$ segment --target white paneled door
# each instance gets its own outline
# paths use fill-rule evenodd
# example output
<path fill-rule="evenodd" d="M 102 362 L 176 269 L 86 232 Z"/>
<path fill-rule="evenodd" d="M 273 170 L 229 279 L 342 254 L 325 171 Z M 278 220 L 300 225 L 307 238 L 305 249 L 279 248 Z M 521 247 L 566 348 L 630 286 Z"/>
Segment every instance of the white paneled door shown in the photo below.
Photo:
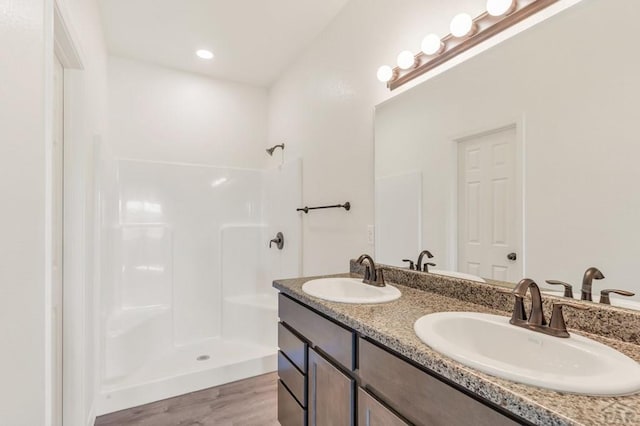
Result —
<path fill-rule="evenodd" d="M 520 242 L 521 225 L 519 204 L 522 196 L 517 186 L 516 165 L 516 149 L 517 135 L 516 126 L 512 125 L 459 140 L 458 149 L 458 270 L 464 272 L 487 278 L 504 281 L 518 281 L 522 276 L 522 266 Z"/>
<path fill-rule="evenodd" d="M 63 173 L 64 131 L 64 73 L 63 68 L 59 60 L 55 57 L 54 64 L 54 102 L 53 145 L 52 149 L 53 161 L 53 172 L 52 213 L 53 225 L 52 230 L 53 234 L 52 243 L 52 310 L 51 314 L 53 361 L 53 426 L 62 426 L 62 322 L 63 274 Z"/>

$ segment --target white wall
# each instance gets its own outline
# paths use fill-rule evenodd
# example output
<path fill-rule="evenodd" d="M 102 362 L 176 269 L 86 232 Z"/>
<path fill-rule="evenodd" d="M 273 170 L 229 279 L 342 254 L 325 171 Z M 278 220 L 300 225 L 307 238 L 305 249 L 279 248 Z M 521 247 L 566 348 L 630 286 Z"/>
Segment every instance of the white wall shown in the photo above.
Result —
<path fill-rule="evenodd" d="M 0 89 L 0 115 L 2 119 L 2 163 L 3 179 L 0 187 L 3 199 L 12 200 L 3 205 L 1 254 L 3 259 L 0 315 L 2 326 L 1 337 L 4 349 L 0 355 L 3 381 L 0 385 L 0 423 L 15 425 L 42 425 L 50 421 L 45 366 L 50 356 L 45 340 L 47 310 L 49 262 L 45 251 L 50 237 L 46 212 L 48 188 L 47 150 L 50 145 L 52 64 L 54 47 L 53 32 L 53 1 L 0 2 L 0 30 L 3 40 L 12 40 L 2 47 L 0 77 L 4 83 Z M 78 38 L 78 48 L 90 53 L 83 55 L 86 71 L 66 72 L 65 163 L 65 300 L 64 360 L 66 367 L 65 395 L 68 401 L 65 413 L 68 425 L 85 424 L 91 420 L 91 406 L 95 393 L 95 356 L 92 257 L 84 248 L 92 246 L 91 228 L 84 225 L 92 223 L 90 174 L 92 135 L 104 130 L 104 67 L 99 55 L 104 53 L 97 10 L 94 2 L 67 0 L 58 2 Z"/>
<path fill-rule="evenodd" d="M 45 417 L 45 276 L 47 268 L 45 257 L 45 144 L 48 135 L 45 125 L 45 83 L 52 87 L 52 65 L 45 66 L 53 61 L 52 50 L 47 45 L 46 34 L 52 27 L 52 8 L 44 2 L 36 0 L 4 1 L 0 2 L 0 38 L 2 45 L 0 52 L 0 149 L 0 168 L 2 175 L 0 182 L 0 196 L 3 200 L 0 224 L 0 337 L 3 346 L 0 355 L 0 423 L 15 426 L 43 425 Z"/>
<path fill-rule="evenodd" d="M 267 93 L 265 89 L 217 80 L 189 73 L 112 56 L 109 59 L 109 107 L 110 141 L 115 157 L 253 168 L 262 168 L 267 164 L 264 149 L 267 120 Z"/>
<path fill-rule="evenodd" d="M 304 160 L 303 187 L 304 204 L 319 204 L 351 201 L 353 206 L 349 214 L 339 210 L 310 214 L 303 219 L 303 273 L 307 275 L 346 271 L 348 259 L 365 252 L 373 252 L 373 245 L 368 244 L 366 226 L 374 222 L 373 131 L 374 106 L 452 67 L 579 0 L 562 0 L 551 7 L 393 92 L 389 92 L 376 78 L 377 67 L 384 64 L 394 65 L 397 54 L 405 48 L 418 53 L 422 37 L 430 32 L 446 35 L 452 17 L 463 10 L 475 17 L 485 10 L 486 0 L 457 0 L 453 1 L 431 0 L 351 0 L 325 30 L 286 71 L 270 90 L 269 144 L 287 142 L 287 155 L 300 156 Z"/>
<path fill-rule="evenodd" d="M 294 62 L 270 90 L 269 144 L 286 142 L 286 155 L 303 157 L 303 205 L 313 205 L 341 203 L 348 200 L 352 203 L 352 211 L 332 210 L 311 213 L 303 217 L 303 273 L 307 275 L 346 271 L 348 260 L 364 252 L 373 253 L 373 246 L 367 242 L 367 225 L 374 223 L 373 119 L 375 105 L 391 95 L 385 86 L 376 79 L 376 68 L 385 63 L 393 64 L 397 53 L 406 48 L 418 52 L 421 39 L 429 30 L 447 34 L 449 19 L 463 9 L 474 15 L 481 12 L 485 4 L 484 0 L 459 0 L 452 2 L 429 0 L 352 0 L 298 60 Z"/>
<path fill-rule="evenodd" d="M 622 288 L 640 293 L 640 284 L 629 278 L 634 276 L 639 251 L 637 213 L 640 209 L 640 197 L 636 188 L 640 173 L 637 163 L 640 151 L 637 141 L 637 99 L 640 92 L 640 59 L 633 49 L 635 17 L 640 13 L 640 5 L 634 1 L 614 6 L 606 0 L 583 2 L 472 60 L 380 106 L 376 116 L 376 176 L 392 175 L 409 170 L 422 170 L 424 189 L 423 242 L 437 254 L 449 252 L 456 239 L 447 225 L 457 214 L 450 198 L 455 197 L 456 161 L 455 138 L 523 120 L 525 186 L 525 274 L 538 281 L 557 279 L 579 285 L 584 270 L 591 265 L 601 268 L 606 277 L 599 288 Z M 596 62 L 592 52 L 605 52 L 608 59 Z"/>

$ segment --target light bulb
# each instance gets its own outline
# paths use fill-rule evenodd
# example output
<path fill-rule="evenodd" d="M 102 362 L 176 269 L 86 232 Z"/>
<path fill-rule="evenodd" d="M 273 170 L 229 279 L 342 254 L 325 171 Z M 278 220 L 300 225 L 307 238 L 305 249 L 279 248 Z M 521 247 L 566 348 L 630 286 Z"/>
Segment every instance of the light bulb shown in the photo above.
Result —
<path fill-rule="evenodd" d="M 469 14 L 464 13 L 460 13 L 453 18 L 450 25 L 450 30 L 452 35 L 456 37 L 462 37 L 469 36 L 473 33 L 474 29 L 474 25 L 473 20 Z"/>
<path fill-rule="evenodd" d="M 393 77 L 394 72 L 393 71 L 391 67 L 387 65 L 380 66 L 377 72 L 377 76 L 378 80 L 384 83 L 390 81 Z"/>
<path fill-rule="evenodd" d="M 205 49 L 201 49 L 196 51 L 196 55 L 200 58 L 210 60 L 208 59 L 213 59 L 214 55 L 211 51 Z"/>
<path fill-rule="evenodd" d="M 405 50 L 400 53 L 397 58 L 397 63 L 398 67 L 404 70 L 408 69 L 414 66 L 415 62 L 415 58 L 412 52 L 407 50 Z"/>
<path fill-rule="evenodd" d="M 486 8 L 489 15 L 498 17 L 499 16 L 505 15 L 511 12 L 515 9 L 516 4 L 516 0 L 487 0 Z"/>
<path fill-rule="evenodd" d="M 435 34 L 429 34 L 424 38 L 422 42 L 421 47 L 422 52 L 428 55 L 433 55 L 441 52 L 444 48 L 444 44 L 441 40 L 439 36 Z"/>

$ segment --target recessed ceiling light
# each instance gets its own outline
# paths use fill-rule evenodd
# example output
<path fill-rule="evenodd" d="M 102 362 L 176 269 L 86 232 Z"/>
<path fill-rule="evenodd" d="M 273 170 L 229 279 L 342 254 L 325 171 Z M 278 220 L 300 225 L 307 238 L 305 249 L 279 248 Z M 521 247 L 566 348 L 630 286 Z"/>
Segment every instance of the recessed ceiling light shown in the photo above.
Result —
<path fill-rule="evenodd" d="M 200 58 L 210 60 L 208 59 L 213 59 L 214 55 L 211 51 L 205 49 L 201 49 L 196 51 L 196 55 Z"/>

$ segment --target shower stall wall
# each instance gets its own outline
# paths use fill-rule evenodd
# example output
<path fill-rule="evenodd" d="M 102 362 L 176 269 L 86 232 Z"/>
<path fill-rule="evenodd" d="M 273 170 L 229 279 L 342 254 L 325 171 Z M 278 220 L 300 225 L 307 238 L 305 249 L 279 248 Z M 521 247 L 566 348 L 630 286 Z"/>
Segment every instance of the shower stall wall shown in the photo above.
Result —
<path fill-rule="evenodd" d="M 299 276 L 301 243 L 300 218 L 294 209 L 301 203 L 301 163 L 294 161 L 272 170 L 253 170 L 129 160 L 118 160 L 111 163 L 104 161 L 101 166 L 103 242 L 101 305 L 102 341 L 102 377 L 99 415 L 275 370 L 276 366 L 277 297 L 270 284 L 274 278 Z M 280 231 L 286 236 L 284 249 L 268 248 L 268 242 Z M 108 178 L 111 170 L 116 178 Z"/>

